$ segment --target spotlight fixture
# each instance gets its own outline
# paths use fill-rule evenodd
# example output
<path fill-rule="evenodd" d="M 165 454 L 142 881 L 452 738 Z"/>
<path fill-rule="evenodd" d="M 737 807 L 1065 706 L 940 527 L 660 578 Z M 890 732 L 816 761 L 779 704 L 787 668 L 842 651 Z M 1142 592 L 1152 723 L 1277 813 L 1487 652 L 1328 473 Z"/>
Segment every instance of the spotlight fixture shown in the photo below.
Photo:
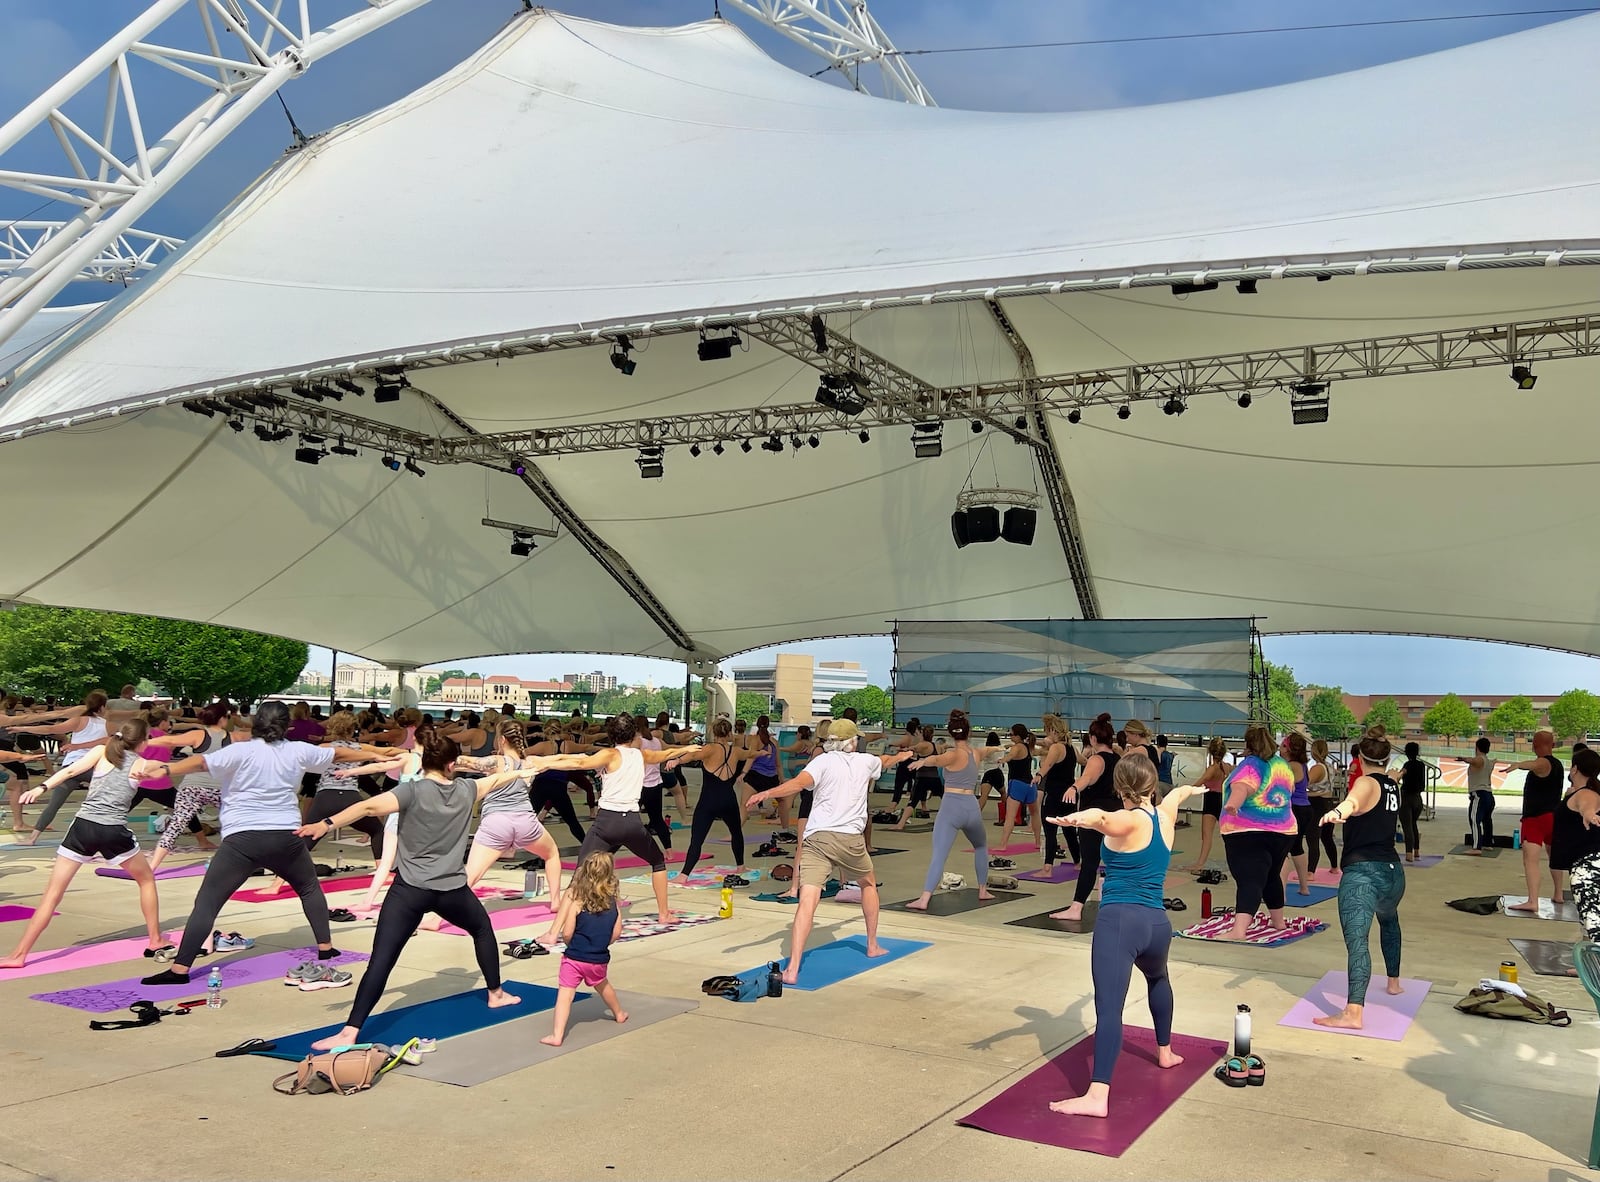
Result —
<path fill-rule="evenodd" d="M 790 436 L 790 443 L 793 449 L 799 451 L 804 444 L 804 440 L 797 434 Z"/>
<path fill-rule="evenodd" d="M 870 442 L 870 433 L 864 429 L 858 433 L 858 440 L 864 444 Z"/>
<path fill-rule="evenodd" d="M 245 424 L 242 419 L 233 418 L 228 420 L 228 426 L 236 433 L 242 433 L 245 428 Z"/>
<path fill-rule="evenodd" d="M 200 399 L 201 400 L 187 401 L 182 404 L 185 410 L 210 418 L 216 414 L 216 408 L 208 400 Z"/>
<path fill-rule="evenodd" d="M 942 424 L 936 421 L 914 424 L 912 441 L 915 457 L 919 459 L 926 458 L 936 458 L 942 455 Z"/>
<path fill-rule="evenodd" d="M 736 330 L 729 328 L 725 335 L 709 336 L 704 328 L 699 333 L 698 356 L 700 361 L 724 360 L 730 358 L 734 349 L 740 345 L 740 338 Z"/>
<path fill-rule="evenodd" d="M 984 428 L 984 424 L 979 420 L 972 420 L 970 424 L 971 430 L 973 434 L 981 434 Z"/>
<path fill-rule="evenodd" d="M 342 437 L 330 450 L 332 454 L 343 456 L 352 457 L 358 456 L 359 452 L 354 448 L 350 447 Z"/>
<path fill-rule="evenodd" d="M 858 415 L 866 409 L 869 401 L 868 396 L 869 384 L 863 376 L 852 372 L 822 374 L 815 400 L 820 404 L 848 416 Z"/>
<path fill-rule="evenodd" d="M 401 390 L 411 385 L 400 367 L 388 367 L 378 372 L 373 392 L 374 403 L 391 403 L 399 401 Z"/>
<path fill-rule="evenodd" d="M 295 461 L 311 465 L 317 465 L 322 457 L 327 453 L 319 448 L 312 446 L 301 446 L 296 448 L 294 455 Z"/>
<path fill-rule="evenodd" d="M 413 458 L 407 457 L 404 461 L 403 466 L 405 470 L 420 478 L 425 476 L 425 471 L 417 464 Z"/>
<path fill-rule="evenodd" d="M 322 390 L 310 383 L 304 382 L 296 382 L 291 385 L 291 391 L 298 396 L 314 401 L 319 402 L 323 400 Z"/>
<path fill-rule="evenodd" d="M 812 315 L 810 322 L 810 330 L 812 334 L 816 350 L 820 355 L 829 352 L 829 346 L 825 323 L 821 315 Z"/>
<path fill-rule="evenodd" d="M 1329 411 L 1328 384 L 1304 380 L 1290 385 L 1292 421 L 1294 425 L 1304 425 L 1324 423 L 1328 421 Z"/>
<path fill-rule="evenodd" d="M 1075 425 L 1079 424 L 1082 419 L 1082 413 L 1079 408 L 1073 407 L 1067 414 L 1066 418 L 1069 423 Z"/>
<path fill-rule="evenodd" d="M 1185 296 L 1191 294 L 1217 290 L 1218 284 L 1215 280 L 1202 283 L 1179 282 L 1171 285 L 1171 291 L 1174 296 Z"/>
<path fill-rule="evenodd" d="M 1252 396 L 1249 391 L 1241 392 L 1237 400 L 1237 405 L 1241 408 L 1248 408 L 1252 403 Z"/>
<path fill-rule="evenodd" d="M 1245 295 L 1254 295 L 1258 293 L 1258 280 L 1253 278 L 1239 280 L 1235 287 L 1238 294 Z"/>
<path fill-rule="evenodd" d="M 512 471 L 515 476 L 520 477 L 524 476 L 527 471 L 527 466 L 519 461 L 513 465 Z"/>
<path fill-rule="evenodd" d="M 1018 415 L 1014 420 L 1013 425 L 1015 429 L 1021 431 L 1027 429 L 1027 420 L 1025 416 Z"/>
<path fill-rule="evenodd" d="M 689 451 L 690 457 L 698 458 L 701 454 L 701 449 L 697 442 L 690 446 Z"/>
<path fill-rule="evenodd" d="M 818 436 L 814 435 L 809 436 L 806 442 L 810 448 L 815 449 L 821 445 Z"/>
<path fill-rule="evenodd" d="M 1530 365 L 1525 362 L 1520 362 L 1513 365 L 1509 376 L 1519 390 L 1526 391 L 1534 389 L 1538 380 Z"/>
<path fill-rule="evenodd" d="M 748 439 L 743 439 L 740 443 L 740 448 L 743 453 L 747 454 L 752 451 L 752 442 Z"/>
<path fill-rule="evenodd" d="M 782 441 L 778 436 L 774 435 L 765 440 L 761 444 L 762 450 L 775 454 L 781 454 L 784 449 Z"/>
<path fill-rule="evenodd" d="M 715 455 L 720 456 L 724 454 L 725 450 L 723 442 L 719 440 L 714 443 L 712 450 Z"/>
<path fill-rule="evenodd" d="M 289 437 L 293 432 L 287 428 L 275 428 L 259 423 L 254 426 L 254 432 L 258 438 L 264 442 L 280 442 Z"/>
<path fill-rule="evenodd" d="M 637 368 L 636 363 L 631 356 L 632 346 L 629 337 L 625 334 L 619 334 L 615 339 L 610 356 L 611 365 L 624 376 L 632 376 Z"/>
<path fill-rule="evenodd" d="M 1164 414 L 1172 416 L 1182 415 L 1187 408 L 1185 402 L 1177 396 L 1171 396 L 1163 405 L 1162 409 Z"/>
<path fill-rule="evenodd" d="M 1119 420 L 1127 421 L 1131 416 L 1131 406 L 1125 402 L 1117 409 L 1117 416 Z"/>
<path fill-rule="evenodd" d="M 348 377 L 339 377 L 334 379 L 334 383 L 338 388 L 344 392 L 358 396 L 363 396 L 365 392 L 360 385 Z"/>
<path fill-rule="evenodd" d="M 518 557 L 528 557 L 536 547 L 536 543 L 530 534 L 514 533 L 510 549 L 512 555 Z"/>
<path fill-rule="evenodd" d="M 635 462 L 639 469 L 641 478 L 646 479 L 661 479 L 664 475 L 664 449 L 659 445 L 648 445 L 640 448 Z"/>
<path fill-rule="evenodd" d="M 392 454 L 383 454 L 381 461 L 383 466 L 393 472 L 398 472 L 401 467 L 400 461 Z"/>

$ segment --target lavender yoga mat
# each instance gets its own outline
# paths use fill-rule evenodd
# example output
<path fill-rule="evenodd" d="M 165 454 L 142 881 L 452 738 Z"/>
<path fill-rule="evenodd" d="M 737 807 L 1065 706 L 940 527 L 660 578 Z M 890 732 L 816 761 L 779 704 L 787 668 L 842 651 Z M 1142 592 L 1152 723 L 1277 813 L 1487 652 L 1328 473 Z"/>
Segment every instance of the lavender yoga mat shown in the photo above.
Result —
<path fill-rule="evenodd" d="M 104 984 L 31 995 L 33 999 L 94 1013 L 104 1013 L 122 1009 L 141 999 L 163 1003 L 185 1000 L 204 993 L 213 962 L 207 958 L 195 966 L 186 984 L 167 986 L 142 985 L 138 976 Z M 220 963 L 224 989 L 281 978 L 290 969 L 306 961 L 316 959 L 317 950 L 313 947 L 250 956 Z M 343 966 L 368 960 L 366 953 L 343 952 L 326 963 Z M 152 963 L 150 973 L 160 972 L 163 966 Z"/>
<path fill-rule="evenodd" d="M 16 922 L 31 919 L 35 912 L 35 908 L 21 905 L 0 905 L 0 923 Z M 52 912 L 53 916 L 60 914 Z"/>
<path fill-rule="evenodd" d="M 1048 1109 L 1050 1102 L 1085 1092 L 1092 1073 L 1094 1034 L 1089 1034 L 979 1108 L 959 1119 L 957 1123 L 1020 1140 L 1119 1158 L 1183 1093 L 1210 1072 L 1228 1050 L 1224 1042 L 1175 1033 L 1171 1046 L 1185 1061 L 1169 1071 L 1156 1067 L 1155 1033 L 1147 1028 L 1125 1027 L 1123 1052 L 1119 1060 L 1107 1119 L 1061 1116 Z"/>
<path fill-rule="evenodd" d="M 1077 880 L 1080 868 L 1069 862 L 1058 862 L 1051 865 L 1014 875 L 1020 880 L 1058 884 Z"/>
<path fill-rule="evenodd" d="M 158 880 L 203 876 L 206 871 L 207 863 L 199 862 L 187 865 L 164 865 L 154 870 L 154 877 Z M 132 875 L 122 867 L 99 866 L 94 870 L 97 876 L 131 881 Z"/>
<path fill-rule="evenodd" d="M 1401 978 L 1403 993 L 1395 997 L 1386 993 L 1386 978 L 1375 976 L 1368 990 L 1363 1015 L 1364 1026 L 1362 1030 L 1331 1029 L 1316 1025 L 1313 1019 L 1319 1016 L 1330 1016 L 1343 1011 L 1348 995 L 1348 980 L 1345 971 L 1333 971 L 1328 973 L 1302 998 L 1293 1005 L 1278 1025 L 1287 1027 L 1400 1042 L 1415 1018 L 1431 987 L 1430 981 Z"/>
<path fill-rule="evenodd" d="M 94 944 L 74 946 L 31 953 L 27 964 L 19 969 L 0 969 L 0 981 L 14 980 L 141 959 L 143 951 L 148 945 L 145 937 L 132 937 Z M 166 939 L 175 945 L 181 938 L 181 931 L 166 932 Z M 154 972 L 159 968 L 154 961 L 146 960 Z"/>

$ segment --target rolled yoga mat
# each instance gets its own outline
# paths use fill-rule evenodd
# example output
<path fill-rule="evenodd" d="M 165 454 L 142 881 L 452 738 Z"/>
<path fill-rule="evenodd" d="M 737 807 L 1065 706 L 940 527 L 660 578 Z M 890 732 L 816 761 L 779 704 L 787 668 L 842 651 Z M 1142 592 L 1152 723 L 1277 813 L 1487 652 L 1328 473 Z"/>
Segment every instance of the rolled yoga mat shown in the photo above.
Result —
<path fill-rule="evenodd" d="M 1315 1017 L 1336 1015 L 1343 1010 L 1348 1000 L 1348 978 L 1344 971 L 1330 971 L 1303 997 L 1292 1006 L 1277 1025 L 1327 1033 L 1356 1036 L 1389 1041 L 1401 1041 L 1417 1014 L 1431 987 L 1431 981 L 1401 978 L 1403 994 L 1391 996 L 1386 992 L 1387 978 L 1376 974 L 1370 983 L 1363 1010 L 1363 1029 L 1355 1030 L 1326 1028 L 1315 1023 Z"/>
<path fill-rule="evenodd" d="M 192 967 L 189 981 L 183 984 L 160 986 L 143 985 L 139 977 L 33 995 L 33 999 L 89 1012 L 104 1013 L 122 1009 L 141 999 L 162 1003 L 186 1000 L 205 993 L 211 968 L 220 967 L 225 991 L 231 988 L 282 978 L 287 971 L 303 963 L 317 960 L 317 949 L 313 946 L 300 949 L 247 955 L 242 958 L 219 962 L 206 957 Z M 342 952 L 324 963 L 342 967 L 369 960 L 366 953 Z M 147 975 L 153 975 L 167 966 L 152 961 Z"/>

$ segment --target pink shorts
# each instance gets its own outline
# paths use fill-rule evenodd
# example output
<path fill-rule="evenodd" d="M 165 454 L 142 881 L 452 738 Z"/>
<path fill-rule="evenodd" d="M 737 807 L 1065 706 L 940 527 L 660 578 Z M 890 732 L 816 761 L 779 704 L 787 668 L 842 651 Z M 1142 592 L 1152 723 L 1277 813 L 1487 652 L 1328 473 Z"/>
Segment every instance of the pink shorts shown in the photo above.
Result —
<path fill-rule="evenodd" d="M 581 986 L 595 987 L 606 981 L 608 976 L 609 964 L 596 964 L 563 957 L 559 970 L 558 984 L 562 987 L 575 989 Z"/>
<path fill-rule="evenodd" d="M 501 851 L 529 847 L 545 834 L 544 828 L 532 812 L 495 812 L 481 818 L 473 839 L 474 843 Z"/>

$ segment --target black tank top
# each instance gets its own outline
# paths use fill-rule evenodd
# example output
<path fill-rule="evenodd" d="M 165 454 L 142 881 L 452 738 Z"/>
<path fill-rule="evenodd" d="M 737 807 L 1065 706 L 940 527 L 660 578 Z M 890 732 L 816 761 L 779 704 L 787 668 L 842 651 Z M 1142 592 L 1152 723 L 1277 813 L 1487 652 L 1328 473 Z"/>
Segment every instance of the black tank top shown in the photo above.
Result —
<path fill-rule="evenodd" d="M 1600 829 L 1590 829 L 1585 826 L 1581 815 L 1567 806 L 1567 802 L 1573 794 L 1569 793 L 1555 811 L 1549 853 L 1550 865 L 1553 870 L 1570 870 L 1578 860 L 1588 855 L 1600 853 Z"/>
<path fill-rule="evenodd" d="M 1350 816 L 1344 823 L 1343 853 L 1340 863 L 1341 869 L 1363 862 L 1388 862 L 1399 863 L 1400 859 L 1394 843 L 1395 832 L 1399 814 L 1400 793 L 1395 781 L 1385 776 L 1372 776 L 1380 788 L 1381 796 L 1376 806 L 1365 813 Z"/>
<path fill-rule="evenodd" d="M 712 744 L 723 750 L 724 760 L 719 772 L 712 772 L 702 766 L 702 790 L 725 786 L 736 778 L 736 765 L 728 757 L 730 750 L 726 744 Z"/>
<path fill-rule="evenodd" d="M 1563 798 L 1564 769 L 1562 763 L 1553 754 L 1547 757 L 1551 770 L 1549 774 L 1541 777 L 1531 771 L 1527 773 L 1524 787 L 1522 817 L 1527 818 L 1541 816 L 1555 812 L 1560 805 Z"/>
<path fill-rule="evenodd" d="M 1026 783 L 1030 781 L 1033 773 L 1031 753 L 1024 758 L 1007 760 L 1007 774 L 1009 779 Z"/>
<path fill-rule="evenodd" d="M 1064 758 L 1047 772 L 1044 783 L 1045 790 L 1059 796 L 1069 788 L 1075 779 L 1078 763 L 1077 756 L 1072 746 L 1064 744 L 1065 752 Z"/>
<path fill-rule="evenodd" d="M 1113 775 L 1121 758 L 1111 751 L 1097 752 L 1104 766 L 1101 775 L 1080 793 L 1078 804 L 1080 809 L 1097 808 L 1112 810 L 1119 808 L 1119 804 L 1114 787 Z"/>

